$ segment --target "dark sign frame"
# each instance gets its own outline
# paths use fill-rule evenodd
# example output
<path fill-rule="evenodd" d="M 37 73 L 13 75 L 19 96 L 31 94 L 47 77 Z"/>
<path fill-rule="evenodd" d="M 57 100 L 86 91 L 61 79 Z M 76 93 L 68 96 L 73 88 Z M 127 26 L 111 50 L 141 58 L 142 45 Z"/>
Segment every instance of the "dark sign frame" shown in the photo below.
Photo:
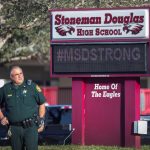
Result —
<path fill-rule="evenodd" d="M 72 76 L 70 77 L 79 76 L 129 76 L 127 75 L 132 76 L 132 75 L 137 76 L 145 75 L 149 73 L 148 58 L 148 54 L 149 44 L 147 43 L 114 43 L 92 44 L 81 44 L 77 43 L 79 44 L 73 44 L 69 45 L 64 44 L 54 45 L 51 46 L 51 75 L 56 76 Z"/>

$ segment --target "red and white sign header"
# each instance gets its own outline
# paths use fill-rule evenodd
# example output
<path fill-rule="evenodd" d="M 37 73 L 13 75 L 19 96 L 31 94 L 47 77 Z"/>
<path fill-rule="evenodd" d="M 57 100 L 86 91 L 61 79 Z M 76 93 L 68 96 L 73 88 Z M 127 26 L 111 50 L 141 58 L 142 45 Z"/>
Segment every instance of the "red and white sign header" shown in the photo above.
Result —
<path fill-rule="evenodd" d="M 118 10 L 114 9 L 106 10 L 75 10 L 55 11 L 51 11 L 52 20 L 51 25 L 52 31 L 51 36 L 52 34 L 52 40 L 60 41 L 67 40 L 80 40 L 85 39 L 83 40 L 90 39 L 94 40 L 97 39 L 111 39 L 126 38 L 124 39 L 132 38 L 136 38 L 149 39 L 149 9 L 147 8 L 141 8 L 137 9 L 122 9 Z"/>

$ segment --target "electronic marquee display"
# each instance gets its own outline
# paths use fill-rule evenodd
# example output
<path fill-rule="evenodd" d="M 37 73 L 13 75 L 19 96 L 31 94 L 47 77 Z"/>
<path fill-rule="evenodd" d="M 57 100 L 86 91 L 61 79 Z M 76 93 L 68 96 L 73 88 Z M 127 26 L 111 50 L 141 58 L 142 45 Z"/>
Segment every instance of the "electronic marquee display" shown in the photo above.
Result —
<path fill-rule="evenodd" d="M 88 74 L 92 75 L 93 74 L 143 74 L 147 73 L 148 69 L 147 60 L 148 44 L 144 43 L 121 43 L 123 44 L 118 43 L 120 44 L 89 44 L 91 45 L 85 44 L 63 45 L 52 45 L 52 74 L 58 75 L 62 74 L 66 75 L 75 74 L 81 75 Z"/>

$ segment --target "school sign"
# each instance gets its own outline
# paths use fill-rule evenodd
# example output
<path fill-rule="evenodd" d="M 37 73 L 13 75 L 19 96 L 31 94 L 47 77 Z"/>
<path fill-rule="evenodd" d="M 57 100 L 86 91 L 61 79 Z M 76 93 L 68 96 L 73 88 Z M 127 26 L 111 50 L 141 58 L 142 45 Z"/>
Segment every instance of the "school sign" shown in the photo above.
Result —
<path fill-rule="evenodd" d="M 132 39 L 133 38 L 148 39 L 149 37 L 149 10 L 147 9 L 124 9 L 120 10 L 83 10 L 61 11 L 53 11 L 52 14 L 52 40 L 60 41 L 69 40 L 88 40 L 86 39 L 98 40 L 107 39 L 107 40 L 123 38 L 125 39 L 128 38 Z"/>
<path fill-rule="evenodd" d="M 51 10 L 51 59 L 51 77 L 72 77 L 72 128 L 72 144 L 93 145 L 101 145 L 131 147 L 140 148 L 140 134 L 145 134 L 147 129 L 140 120 L 140 76 L 150 76 L 150 33 L 150 8 L 127 8 L 105 9 L 81 9 L 59 10 Z M 146 130 L 143 132 L 137 130 L 139 127 Z M 144 125 L 148 123 L 145 120 Z"/>

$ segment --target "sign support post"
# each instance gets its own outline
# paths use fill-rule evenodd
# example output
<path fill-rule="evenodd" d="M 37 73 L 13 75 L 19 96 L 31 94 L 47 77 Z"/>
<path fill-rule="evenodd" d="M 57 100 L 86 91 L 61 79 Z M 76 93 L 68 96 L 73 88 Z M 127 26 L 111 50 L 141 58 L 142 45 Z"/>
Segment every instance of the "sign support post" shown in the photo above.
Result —
<path fill-rule="evenodd" d="M 98 145 L 109 145 L 114 146 L 114 145 L 126 147 L 133 147 L 140 148 L 140 136 L 133 133 L 133 121 L 141 119 L 139 118 L 140 96 L 139 98 L 140 90 L 140 85 L 139 78 L 101 78 L 103 79 L 95 78 L 93 81 L 93 78 L 81 79 L 83 78 L 73 78 L 72 83 L 72 109 L 73 127 L 75 131 L 72 137 L 72 144 L 91 145 L 91 144 Z M 96 98 L 91 95 L 93 89 L 95 85 L 95 83 L 102 87 L 115 85 L 114 80 L 118 85 L 118 89 L 114 90 L 111 89 L 107 90 L 96 90 L 100 93 L 104 93 L 101 97 Z M 119 92 L 118 94 L 121 94 L 121 97 L 106 98 L 104 94 L 106 92 L 112 93 Z M 86 93 L 91 93 L 87 95 L 92 97 L 86 97 Z M 107 105 L 109 107 L 102 107 Z"/>
<path fill-rule="evenodd" d="M 124 104 L 125 109 L 123 110 L 125 110 L 124 114 L 125 114 L 125 146 L 128 147 L 134 147 L 139 148 L 141 143 L 140 142 L 140 137 L 141 136 L 132 134 L 133 132 L 133 121 L 141 120 L 140 119 L 140 78 L 134 78 L 131 80 L 127 79 L 125 82 L 125 93 L 124 91 L 125 99 L 125 106 Z"/>
<path fill-rule="evenodd" d="M 74 134 L 72 135 L 74 136 L 73 141 L 74 144 L 78 144 L 85 145 L 85 111 L 84 113 L 85 107 L 84 95 L 85 91 L 85 84 L 83 80 L 79 78 L 74 78 L 72 81 L 72 123 L 73 127 L 75 130 Z M 79 128 L 76 128 L 77 127 Z"/>

